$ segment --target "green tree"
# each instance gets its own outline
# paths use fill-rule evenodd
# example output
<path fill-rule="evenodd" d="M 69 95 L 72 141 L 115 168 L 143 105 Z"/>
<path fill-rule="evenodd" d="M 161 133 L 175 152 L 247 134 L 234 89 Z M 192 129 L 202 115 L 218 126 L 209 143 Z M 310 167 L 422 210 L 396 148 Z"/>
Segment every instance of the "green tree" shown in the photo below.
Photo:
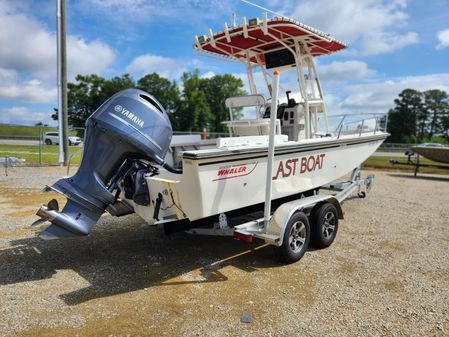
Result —
<path fill-rule="evenodd" d="M 201 87 L 201 83 L 204 79 L 200 79 L 198 69 L 193 72 L 182 74 L 182 86 L 183 84 L 182 100 L 179 111 L 180 130 L 185 131 L 200 131 L 204 128 L 208 128 L 211 118 L 211 111 L 209 103 L 204 92 Z"/>
<path fill-rule="evenodd" d="M 445 140 L 449 142 L 449 111 L 448 113 L 441 117 L 441 121 L 442 131 L 443 136 L 447 139 Z"/>
<path fill-rule="evenodd" d="M 424 106 L 422 93 L 413 89 L 405 89 L 399 94 L 398 98 L 394 100 L 396 106 L 392 109 L 390 109 L 388 116 L 388 129 L 391 134 L 390 141 L 393 142 L 408 142 L 415 141 L 418 135 L 417 130 L 417 116 L 421 116 L 423 113 Z"/>
<path fill-rule="evenodd" d="M 243 89 L 243 84 L 242 80 L 230 74 L 226 74 L 224 75 L 216 75 L 208 79 L 202 79 L 200 85 L 206 96 L 207 101 L 210 107 L 211 114 L 210 129 L 211 132 L 227 132 L 227 126 L 221 122 L 229 119 L 229 112 L 225 105 L 225 100 L 229 97 L 246 95 L 246 93 Z M 234 109 L 234 118 L 238 118 L 241 117 L 241 112 Z"/>
<path fill-rule="evenodd" d="M 429 124 L 429 139 L 436 133 L 443 131 L 443 125 L 441 119 L 449 113 L 449 107 L 448 96 L 446 92 L 438 89 L 432 89 L 424 92 L 425 104 L 427 115 L 430 119 Z"/>
<path fill-rule="evenodd" d="M 161 104 L 167 112 L 168 114 L 174 130 L 180 130 L 179 119 L 179 109 L 181 101 L 179 89 L 175 81 L 171 82 L 167 78 L 162 77 L 155 73 L 151 73 L 153 74 L 148 74 L 138 80 L 137 85 L 138 88 L 147 92 L 155 97 Z"/>
<path fill-rule="evenodd" d="M 174 130 L 179 131 L 201 131 L 205 128 L 212 132 L 223 132 L 228 131 L 222 121 L 229 119 L 228 112 L 225 107 L 225 99 L 232 96 L 236 96 L 245 94 L 242 81 L 229 74 L 215 76 L 209 79 L 201 78 L 196 70 L 189 73 L 184 73 L 181 79 L 182 94 L 176 82 L 164 78 L 155 73 L 145 75 L 136 82 L 127 74 L 109 79 L 93 74 L 89 75 L 78 75 L 75 83 L 68 83 L 68 104 L 69 122 L 72 126 L 79 127 L 84 126 L 86 120 L 101 104 L 118 91 L 129 88 L 136 87 L 153 95 L 164 107 L 168 114 Z M 57 119 L 56 113 L 52 118 Z"/>
<path fill-rule="evenodd" d="M 99 106 L 111 96 L 117 92 L 124 89 L 135 87 L 135 84 L 130 75 L 126 74 L 119 77 L 117 76 L 109 80 L 94 74 L 89 75 L 77 75 L 76 78 L 77 83 L 68 83 L 68 116 L 69 124 L 76 127 L 84 127 L 87 119 Z"/>

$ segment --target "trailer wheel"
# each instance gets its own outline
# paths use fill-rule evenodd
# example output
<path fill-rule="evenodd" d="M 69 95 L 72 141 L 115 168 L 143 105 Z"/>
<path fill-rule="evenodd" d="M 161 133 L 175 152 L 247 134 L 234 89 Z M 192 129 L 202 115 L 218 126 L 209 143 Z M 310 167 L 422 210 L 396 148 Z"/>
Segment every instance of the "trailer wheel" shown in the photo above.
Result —
<path fill-rule="evenodd" d="M 281 261 L 288 263 L 292 263 L 298 261 L 303 256 L 307 249 L 309 244 L 310 238 L 310 227 L 308 219 L 306 215 L 302 212 L 297 212 L 290 218 L 286 226 L 282 245 L 279 247 L 275 247 L 276 254 Z"/>
<path fill-rule="evenodd" d="M 312 231 L 311 239 L 314 246 L 318 248 L 325 248 L 331 245 L 335 238 L 337 233 L 338 227 L 338 213 L 337 209 L 333 204 L 329 203 L 324 203 L 317 208 L 311 215 Z"/>
<path fill-rule="evenodd" d="M 52 145 L 52 141 L 49 139 L 45 139 L 45 144 L 48 145 Z"/>

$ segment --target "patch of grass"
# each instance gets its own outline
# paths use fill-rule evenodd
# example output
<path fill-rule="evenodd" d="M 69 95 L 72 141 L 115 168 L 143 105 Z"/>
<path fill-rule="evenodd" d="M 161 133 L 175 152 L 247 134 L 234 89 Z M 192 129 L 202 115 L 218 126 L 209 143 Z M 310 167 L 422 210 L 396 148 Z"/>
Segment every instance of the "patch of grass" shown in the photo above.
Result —
<path fill-rule="evenodd" d="M 0 124 L 0 137 L 19 137 L 39 139 L 39 127 L 34 126 L 16 125 L 4 124 Z M 53 127 L 42 127 L 42 135 L 46 132 L 57 132 L 57 128 Z M 75 135 L 77 134 L 76 130 L 69 130 L 69 135 Z"/>
<path fill-rule="evenodd" d="M 0 124 L 0 136 L 4 136 L 5 137 L 9 136 L 16 137 L 35 137 L 37 140 L 39 137 L 39 128 L 34 126 L 13 125 L 5 124 Z M 45 127 L 41 129 L 43 133 L 53 131 L 53 132 L 57 131 L 57 129 L 52 127 Z"/>
<path fill-rule="evenodd" d="M 408 165 L 394 164 L 394 165 L 389 162 L 389 160 L 395 160 L 399 162 L 407 162 L 407 157 L 396 157 L 370 156 L 362 165 L 364 169 L 374 169 L 391 170 L 409 172 L 414 172 L 414 166 Z M 419 170 L 420 173 L 428 173 L 449 174 L 449 171 L 436 168 L 420 167 Z M 445 164 L 439 163 L 420 157 L 420 164 L 431 165 L 435 165 L 440 166 Z"/>
<path fill-rule="evenodd" d="M 39 146 L 27 145 L 0 145 L 0 157 L 10 156 L 11 157 L 17 157 L 25 159 L 26 161 L 23 165 L 34 165 L 39 164 Z M 42 157 L 42 164 L 58 164 L 58 146 L 43 146 L 41 155 Z M 71 164 L 77 165 L 80 161 L 82 153 L 81 152 L 77 154 L 71 159 Z M 73 155 L 73 154 L 81 149 L 80 147 L 69 147 L 69 156 Z"/>

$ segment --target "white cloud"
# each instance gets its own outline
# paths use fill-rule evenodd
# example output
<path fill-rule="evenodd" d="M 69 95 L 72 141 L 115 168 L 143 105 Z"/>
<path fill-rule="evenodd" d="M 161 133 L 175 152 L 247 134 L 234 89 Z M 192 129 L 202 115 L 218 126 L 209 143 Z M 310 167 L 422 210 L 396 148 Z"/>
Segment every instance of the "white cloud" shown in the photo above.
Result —
<path fill-rule="evenodd" d="M 44 26 L 32 18 L 22 14 L 16 14 L 12 15 L 6 15 L 0 16 L 0 24 L 2 28 L 0 31 L 0 44 L 2 47 L 0 50 L 0 60 L 2 67 L 12 69 L 19 71 L 25 71 L 33 73 L 38 72 L 54 72 L 52 68 L 56 68 L 55 64 L 56 48 L 55 36 L 46 30 Z"/>
<path fill-rule="evenodd" d="M 0 68 L 0 98 L 8 100 L 14 100 L 31 103 L 48 103 L 54 101 L 56 98 L 56 88 L 52 87 L 49 88 L 43 85 L 41 81 L 35 79 L 24 81 L 19 81 L 17 72 L 13 70 Z"/>
<path fill-rule="evenodd" d="M 385 113 L 394 106 L 394 100 L 403 89 L 410 88 L 422 91 L 433 89 L 439 89 L 449 92 L 449 73 L 442 73 L 440 74 L 433 74 L 417 76 L 412 76 L 396 78 L 392 80 L 379 81 L 374 83 L 356 84 L 351 85 L 341 88 L 339 93 L 334 95 L 334 100 L 333 105 L 327 104 L 328 110 L 334 113 Z"/>
<path fill-rule="evenodd" d="M 418 34 L 414 32 L 409 32 L 402 35 L 392 33 L 374 34 L 366 38 L 363 42 L 364 53 L 368 55 L 376 54 L 387 53 L 400 49 L 408 45 L 418 43 L 419 39 Z"/>
<path fill-rule="evenodd" d="M 27 8 L 18 3 L 10 2 L 0 2 L 0 9 L 0 55 L 0 99 L 13 100 L 18 102 L 37 103 L 54 103 L 56 99 L 56 34 L 34 17 L 23 13 Z M 111 47 L 99 40 L 87 41 L 79 36 L 67 35 L 68 80 L 73 81 L 76 74 L 100 73 L 108 68 L 115 59 L 115 54 Z"/>
<path fill-rule="evenodd" d="M 115 54 L 111 47 L 100 40 L 94 40 L 90 42 L 78 37 L 72 36 L 68 36 L 67 41 L 68 76 L 69 79 L 73 79 L 77 74 L 83 74 L 100 73 L 104 71 L 112 64 L 115 59 Z"/>
<path fill-rule="evenodd" d="M 328 81 L 339 81 L 354 80 L 366 78 L 375 75 L 376 72 L 368 67 L 368 65 L 364 62 L 358 61 L 352 60 L 354 61 L 347 61 L 341 62 L 335 61 L 329 64 L 319 66 L 319 74 L 320 78 L 323 82 Z"/>
<path fill-rule="evenodd" d="M 15 81 L 17 77 L 17 73 L 13 70 L 9 69 L 0 68 L 0 83 L 5 83 Z"/>
<path fill-rule="evenodd" d="M 406 5 L 406 0 L 393 1 L 379 0 L 346 0 L 343 2 L 336 0 L 306 0 L 299 2 L 298 6 L 296 1 L 288 1 L 286 6 L 282 11 L 306 23 L 330 33 L 337 38 L 352 43 L 357 42 L 361 42 L 361 49 L 364 54 L 376 54 L 390 52 L 418 42 L 418 35 L 413 32 L 400 32 L 407 24 L 408 16 L 405 11 Z"/>
<path fill-rule="evenodd" d="M 44 112 L 34 111 L 26 107 L 19 106 L 15 107 L 0 109 L 0 123 L 6 123 L 26 125 L 33 125 L 39 122 L 42 122 L 48 124 L 52 123 L 51 116 L 51 112 Z"/>
<path fill-rule="evenodd" d="M 205 78 L 208 79 L 214 77 L 216 75 L 213 71 L 209 71 L 201 75 L 201 78 Z"/>
<path fill-rule="evenodd" d="M 26 9 L 27 5 L 27 4 L 22 1 L 7 1 L 4 0 L 0 1 L 0 15 L 2 15 L 14 13 L 20 10 L 22 10 Z"/>
<path fill-rule="evenodd" d="M 33 17 L 29 15 L 21 13 L 10 13 L 4 9 L 0 11 L 0 46 L 0 63 L 3 68 L 12 69 L 43 81 L 56 81 L 56 34 L 43 24 Z M 77 36 L 67 35 L 68 72 L 69 80 L 73 80 L 74 76 L 79 73 L 100 73 L 108 68 L 115 59 L 115 54 L 111 47 L 103 42 L 96 40 L 89 42 Z"/>
<path fill-rule="evenodd" d="M 47 103 L 55 101 L 57 93 L 56 88 L 45 88 L 40 81 L 36 80 L 31 80 L 27 81 L 7 84 L 8 83 L 4 83 L 0 84 L 0 97 L 4 99 L 14 100 L 23 102 L 40 103 Z"/>
<path fill-rule="evenodd" d="M 323 81 L 324 87 L 324 97 L 328 113 L 331 115 L 341 114 L 374 113 L 387 113 L 390 108 L 394 107 L 394 100 L 403 89 L 410 88 L 422 91 L 433 89 L 438 89 L 449 92 L 449 73 L 432 74 L 417 76 L 411 76 L 399 77 L 387 80 L 380 80 L 375 72 L 367 67 L 363 62 L 353 61 L 346 62 L 334 62 L 328 65 L 321 65 L 318 69 L 324 70 L 320 73 L 326 77 L 338 76 L 338 80 L 333 81 L 328 85 L 330 78 Z M 292 90 L 291 98 L 299 99 L 295 73 L 281 72 L 281 86 L 279 96 L 281 102 L 286 102 L 285 93 L 286 90 Z M 269 97 L 261 72 L 255 72 L 254 75 L 260 93 L 267 97 Z M 243 80 L 246 89 L 249 93 L 249 88 L 245 73 L 234 73 L 233 75 Z M 368 81 L 354 84 L 346 81 L 354 77 L 355 74 Z M 340 75 L 338 74 L 339 68 L 344 68 Z M 249 113 L 246 117 L 253 117 L 253 113 Z"/>
<path fill-rule="evenodd" d="M 437 36 L 439 41 L 439 43 L 436 48 L 438 49 L 442 49 L 448 47 L 449 47 L 449 29 L 445 29 L 447 30 L 440 31 Z"/>
<path fill-rule="evenodd" d="M 145 54 L 135 58 L 126 68 L 126 72 L 140 76 L 151 73 L 155 72 L 164 77 L 171 79 L 178 79 L 186 69 L 182 66 L 181 62 L 172 58 L 156 55 L 149 54 Z"/>

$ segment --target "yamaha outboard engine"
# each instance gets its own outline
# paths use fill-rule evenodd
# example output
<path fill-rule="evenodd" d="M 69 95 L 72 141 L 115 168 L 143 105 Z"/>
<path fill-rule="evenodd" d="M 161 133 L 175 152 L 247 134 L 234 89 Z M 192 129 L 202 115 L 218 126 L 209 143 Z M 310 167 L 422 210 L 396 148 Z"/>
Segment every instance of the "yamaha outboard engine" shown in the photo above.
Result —
<path fill-rule="evenodd" d="M 169 147 L 172 136 L 172 128 L 167 114 L 158 101 L 146 92 L 134 89 L 128 89 L 115 94 L 100 106 L 87 120 L 84 149 L 82 161 L 76 174 L 68 178 L 63 178 L 47 189 L 60 193 L 68 199 L 63 211 L 59 212 L 56 200 L 52 200 L 48 205 L 42 207 L 37 213 L 42 219 L 37 221 L 50 221 L 51 225 L 39 236 L 48 239 L 60 237 L 81 236 L 89 234 L 92 227 L 106 210 L 113 209 L 120 192 L 118 184 L 124 180 L 131 180 L 136 184 L 141 183 L 145 185 L 144 175 L 148 173 L 157 174 L 157 167 L 152 164 L 164 165 L 164 159 Z M 139 195 L 139 187 L 134 193 L 137 202 L 141 204 L 148 204 L 149 200 Z"/>

